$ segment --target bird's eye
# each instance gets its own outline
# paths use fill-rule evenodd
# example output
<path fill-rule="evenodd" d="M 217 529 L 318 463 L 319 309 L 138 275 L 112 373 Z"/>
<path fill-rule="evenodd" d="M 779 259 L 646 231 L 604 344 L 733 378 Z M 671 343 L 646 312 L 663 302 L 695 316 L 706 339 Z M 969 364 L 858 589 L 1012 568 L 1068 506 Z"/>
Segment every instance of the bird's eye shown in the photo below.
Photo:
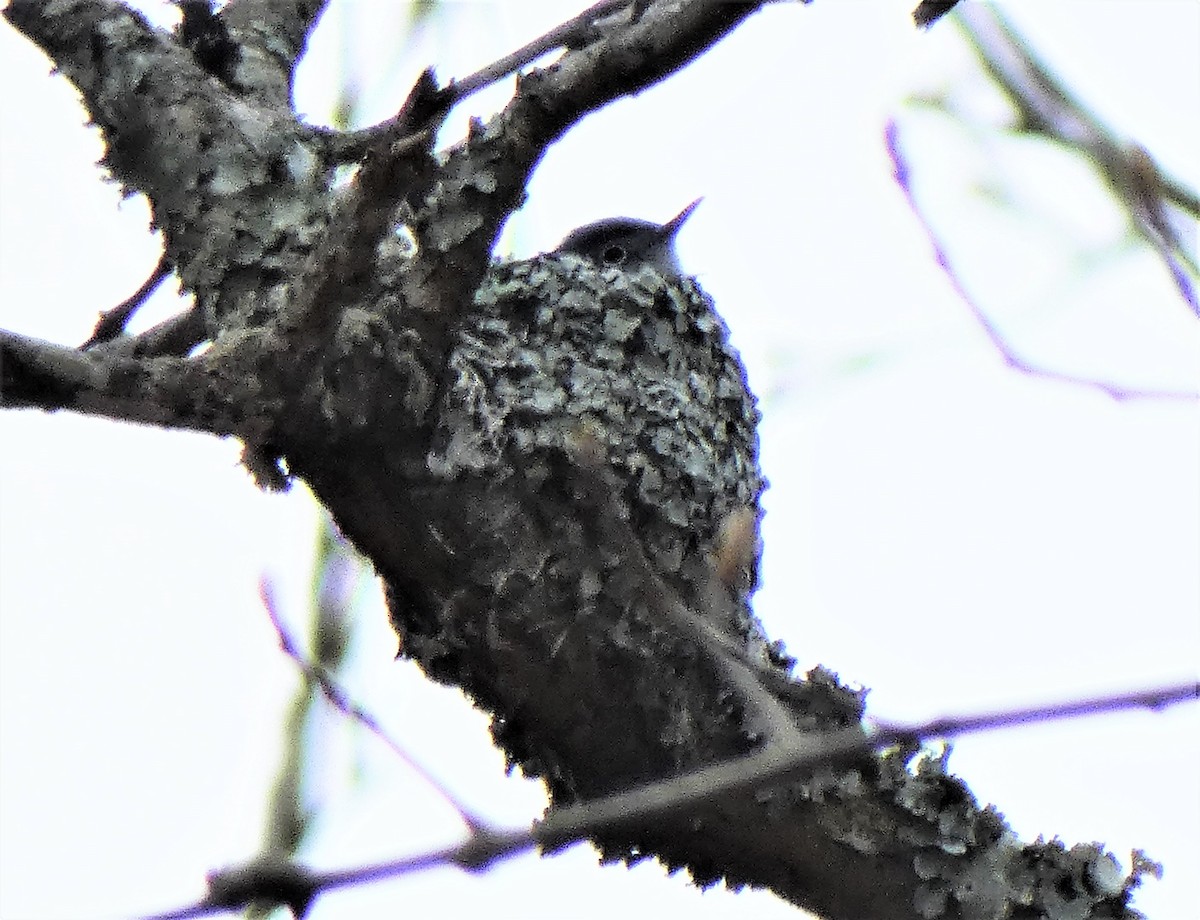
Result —
<path fill-rule="evenodd" d="M 626 259 L 626 251 L 623 247 L 616 245 L 610 245 L 603 250 L 602 255 L 602 259 L 606 265 L 619 265 Z"/>

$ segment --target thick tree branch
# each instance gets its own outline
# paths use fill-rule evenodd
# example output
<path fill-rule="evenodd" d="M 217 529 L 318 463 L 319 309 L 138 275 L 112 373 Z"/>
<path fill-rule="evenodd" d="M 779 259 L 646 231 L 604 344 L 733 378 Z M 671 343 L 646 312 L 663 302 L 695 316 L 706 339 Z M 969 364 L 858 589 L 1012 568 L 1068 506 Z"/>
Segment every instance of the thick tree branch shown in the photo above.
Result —
<path fill-rule="evenodd" d="M 260 390 L 256 382 L 258 365 L 268 353 L 251 333 L 194 359 L 171 357 L 140 359 L 86 352 L 0 331 L 0 404 L 7 408 L 37 408 L 49 411 L 66 410 L 120 421 L 238 436 L 255 443 L 271 440 L 276 427 L 275 415 L 281 401 Z"/>
<path fill-rule="evenodd" d="M 175 265 L 184 288 L 194 292 L 211 338 L 220 330 L 260 323 L 276 302 L 288 299 L 287 286 L 271 279 L 294 277 L 327 219 L 328 193 L 316 149 L 289 109 L 253 103 L 209 74 L 191 52 L 170 35 L 153 29 L 142 17 L 112 0 L 85 0 L 49 5 L 33 0 L 17 0 L 3 12 L 7 19 L 50 55 L 61 72 L 79 88 L 92 119 L 103 132 L 107 147 L 104 163 L 124 186 L 149 197 L 157 226 L 162 230 L 166 257 Z"/>
<path fill-rule="evenodd" d="M 241 92 L 251 95 L 263 104 L 286 110 L 290 107 L 292 80 L 295 68 L 304 50 L 310 32 L 326 4 L 326 0 L 234 0 L 219 14 L 231 37 L 240 47 L 240 59 L 233 75 L 232 85 Z"/>
<path fill-rule="evenodd" d="M 761 7 L 764 3 L 654 3 L 635 20 L 623 12 L 601 21 L 593 26 L 600 37 L 581 48 L 566 51 L 557 62 L 518 81 L 517 93 L 506 109 L 447 152 L 440 176 L 442 194 L 412 214 L 409 223 L 418 241 L 418 254 L 399 281 L 404 303 L 419 314 L 442 314 L 441 323 L 451 323 L 481 282 L 500 224 L 522 200 L 529 177 L 546 150 L 565 130 L 589 112 L 662 79 L 705 50 Z M 592 10 L 607 13 L 607 4 L 600 4 Z M 427 334 L 440 339 L 437 328 Z"/>
<path fill-rule="evenodd" d="M 513 765 L 545 780 L 558 816 L 600 809 L 601 823 L 544 829 L 541 842 L 556 845 L 587 832 L 611 860 L 656 856 L 671 868 L 686 867 L 699 884 L 758 885 L 832 919 L 910 920 L 915 915 L 1057 916 L 1049 898 L 1031 905 L 1028 878 L 1001 876 L 996 865 L 1037 865 L 1036 892 L 1074 898 L 1077 918 L 1126 917 L 1133 877 L 1093 891 L 1077 870 L 1109 858 L 1088 847 L 1072 862 L 1057 845 L 1018 845 L 994 813 L 978 807 L 965 786 L 907 748 L 871 756 L 862 745 L 862 697 L 821 669 L 795 680 L 779 645 L 766 641 L 748 606 L 752 583 L 717 577 L 722 523 L 759 500 L 754 402 L 711 303 L 689 280 L 611 272 L 561 253 L 498 268 L 489 264 L 492 243 L 547 148 L 589 112 L 662 79 L 705 51 L 763 4 L 671 0 L 592 9 L 597 20 L 566 32 L 569 47 L 555 63 L 522 76 L 506 109 L 436 156 L 428 142 L 453 93 L 422 79 L 405 107 L 369 144 L 351 188 L 333 187 L 330 145 L 283 107 L 279 91 L 319 6 L 241 0 L 220 17 L 240 54 L 206 58 L 114 2 L 13 0 L 3 15 L 46 51 L 76 87 L 108 143 L 105 164 L 126 187 L 148 195 L 170 259 L 191 293 L 210 349 L 193 358 L 130 358 L 117 343 L 85 353 L 3 334 L 3 394 L 8 405 L 59 408 L 239 436 L 247 442 L 249 465 L 272 481 L 282 454 L 383 577 L 402 649 L 434 679 L 458 685 L 493 716 L 493 734 Z M 856 739 L 851 761 L 781 767 L 781 752 L 827 737 Z M 609 814 L 595 800 L 660 793 L 665 785 L 688 792 L 669 806 Z M 254 36 L 285 36 L 278 58 L 258 57 L 265 79 L 238 82 Z M 303 908 L 307 890 L 285 871 L 280 900 Z M 227 877 L 215 898 L 231 904 L 239 887 Z M 397 244 L 397 227 L 417 241 L 413 252 Z M 487 851 L 475 845 L 459 862 L 481 862 Z"/>

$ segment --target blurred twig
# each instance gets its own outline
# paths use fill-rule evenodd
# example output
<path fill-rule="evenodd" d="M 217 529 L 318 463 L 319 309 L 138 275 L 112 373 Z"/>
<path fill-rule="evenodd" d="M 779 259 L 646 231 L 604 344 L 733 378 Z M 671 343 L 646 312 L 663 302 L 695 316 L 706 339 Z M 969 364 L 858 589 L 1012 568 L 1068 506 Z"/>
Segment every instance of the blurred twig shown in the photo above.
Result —
<path fill-rule="evenodd" d="M 632 820 L 643 820 L 711 798 L 729 787 L 757 788 L 799 772 L 842 761 L 864 751 L 895 746 L 910 746 L 922 741 L 1039 722 L 1136 709 L 1164 710 L 1169 705 L 1200 700 L 1200 684 L 1193 683 L 1100 698 L 975 715 L 937 719 L 918 725 L 903 726 L 880 723 L 864 734 L 858 727 L 815 736 L 799 751 L 773 746 L 730 762 L 709 766 L 684 775 L 575 805 L 551 809 L 543 820 L 526 827 L 497 830 L 480 828 L 461 844 L 381 864 L 319 873 L 296 863 L 270 856 L 209 875 L 209 893 L 203 900 L 176 911 L 158 915 L 152 920 L 182 920 L 235 909 L 249 903 L 260 902 L 289 906 L 295 916 L 302 916 L 319 894 L 337 888 L 397 877 L 441 865 L 473 870 L 535 847 L 556 848 L 595 834 L 598 830 Z M 1155 874 L 1160 868 L 1146 860 L 1135 861 L 1135 874 Z"/>
<path fill-rule="evenodd" d="M 378 738 L 446 801 L 470 830 L 478 830 L 484 826 L 483 821 L 475 816 L 414 757 L 389 735 L 374 716 L 354 701 L 327 669 L 308 660 L 286 628 L 277 608 L 271 583 L 265 578 L 260 581 L 260 596 L 278 636 L 283 652 L 297 664 L 305 678 L 307 691 L 317 691 L 337 710 L 351 720 L 360 724 Z M 312 696 L 305 692 L 306 702 L 311 702 Z"/>
<path fill-rule="evenodd" d="M 310 736 L 314 729 L 312 716 L 327 686 L 334 686 L 334 677 L 342 666 L 349 644 L 352 619 L 350 611 L 357 575 L 356 564 L 340 541 L 330 522 L 326 518 L 321 525 L 310 593 L 312 599 L 311 664 L 284 628 L 276 607 L 270 582 L 264 579 L 260 582 L 261 597 L 286 653 L 301 664 L 306 679 L 292 700 L 284 723 L 283 756 L 267 806 L 268 817 L 262 850 L 281 860 L 297 855 L 321 805 L 313 797 L 318 786 L 309 779 L 319 774 L 319 764 L 314 762 L 324 748 Z"/>
<path fill-rule="evenodd" d="M 920 28 L 927 28 L 951 11 L 960 0 L 921 0 L 912 15 L 915 24 Z"/>
<path fill-rule="evenodd" d="M 924 231 L 937 261 L 953 288 L 1004 361 L 1011 368 L 1025 374 L 1051 380 L 1096 388 L 1116 400 L 1140 398 L 1196 400 L 1200 395 L 1194 392 L 1123 387 L 1110 382 L 1081 377 L 1033 365 L 1020 356 L 968 291 L 953 266 L 938 235 L 915 199 L 912 189 L 910 170 L 899 144 L 897 124 L 890 120 L 886 127 L 885 139 L 895 178 L 914 216 Z"/>
<path fill-rule="evenodd" d="M 977 53 L 983 67 L 1017 110 L 1019 131 L 1041 136 L 1075 150 L 1090 158 L 1127 214 L 1131 226 L 1156 251 L 1188 306 L 1200 317 L 1195 284 L 1200 272 L 1192 247 L 1195 233 L 1185 234 L 1176 227 L 1173 218 L 1200 220 L 1200 196 L 1182 181 L 1164 172 L 1142 146 L 1123 140 L 1063 84 L 992 4 L 963 4 L 956 21 Z"/>

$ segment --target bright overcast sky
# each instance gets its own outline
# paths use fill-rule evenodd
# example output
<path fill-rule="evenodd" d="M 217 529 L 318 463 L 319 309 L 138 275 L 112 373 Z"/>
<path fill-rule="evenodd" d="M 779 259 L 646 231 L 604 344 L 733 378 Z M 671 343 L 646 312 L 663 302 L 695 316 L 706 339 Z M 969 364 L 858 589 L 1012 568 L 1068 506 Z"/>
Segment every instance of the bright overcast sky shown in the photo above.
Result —
<path fill-rule="evenodd" d="M 1195 391 L 1200 384 L 1199 327 L 1154 256 L 1134 242 L 1088 168 L 1060 149 L 990 131 L 1004 110 L 949 22 L 918 35 L 906 17 L 915 0 L 772 5 L 671 81 L 593 115 L 549 152 L 498 249 L 521 257 L 552 246 L 573 226 L 616 213 L 663 221 L 700 194 L 706 197 L 679 239 L 682 261 L 714 295 L 763 402 L 762 460 L 769 479 L 760 616 L 806 667 L 820 662 L 870 689 L 870 711 L 899 720 L 1063 699 L 1195 678 L 1200 651 L 1200 433 L 1194 400 L 1111 400 L 1091 388 L 1025 377 L 1005 367 L 939 270 L 891 175 L 882 137 L 886 120 L 896 118 L 920 196 L 974 298 L 1026 358 L 1050 369 L 1135 386 Z M 302 486 L 284 497 L 259 494 L 238 466 L 236 443 L 60 415 L 0 412 L 0 917 L 115 918 L 184 904 L 200 894 L 204 871 L 254 854 L 296 671 L 279 654 L 254 588 L 264 572 L 279 581 L 285 616 L 300 627 L 318 514 Z M 141 200 L 122 202 L 93 165 L 101 150 L 67 84 L 8 25 L 1 25 L 0 327 L 64 343 L 85 339 L 97 314 L 137 289 L 159 254 Z M 1154 920 L 1194 920 L 1200 857 L 1199 713 L 1186 708 L 1014 730 L 959 741 L 949 764 L 1025 836 L 1105 842 L 1123 861 L 1138 846 L 1167 868 L 1134 902 Z M 1200 5 L 1192 0 L 1041 1 L 1000 4 L 1095 111 L 1196 189 L 1200 183 Z M 550 860 L 518 859 L 480 877 L 438 871 L 320 899 L 312 919 L 389 915 L 551 918 L 686 912 L 692 918 L 796 916 L 767 893 L 699 892 L 653 865 L 599 869 L 586 846 Z M 298 81 L 298 108 L 314 122 L 326 119 L 349 69 L 365 122 L 385 119 L 429 62 L 443 79 L 465 75 L 577 11 L 583 3 L 458 2 L 409 45 L 388 17 L 397 5 L 360 1 L 317 34 Z M 401 662 L 377 600 L 363 601 L 352 691 L 462 798 L 497 822 L 522 823 L 543 807 L 538 786 L 505 775 L 480 713 Z M 448 808 L 363 732 L 332 732 L 327 812 L 308 858 L 328 868 L 390 858 L 454 840 L 461 830 Z M 945 93 L 972 128 L 905 101 Z M 503 101 L 482 95 L 465 104 L 452 132 Z M 144 323 L 173 309 L 164 296 Z"/>

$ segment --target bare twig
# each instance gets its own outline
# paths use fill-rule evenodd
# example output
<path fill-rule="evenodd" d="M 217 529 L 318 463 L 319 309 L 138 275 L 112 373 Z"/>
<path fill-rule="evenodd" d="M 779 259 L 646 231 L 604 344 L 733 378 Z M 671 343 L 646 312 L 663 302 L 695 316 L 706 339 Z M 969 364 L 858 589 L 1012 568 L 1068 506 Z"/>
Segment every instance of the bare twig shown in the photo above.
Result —
<path fill-rule="evenodd" d="M 394 861 L 351 869 L 320 873 L 295 864 L 268 858 L 209 875 L 210 893 L 202 902 L 146 920 L 180 920 L 238 908 L 258 900 L 302 908 L 323 891 L 395 877 L 440 865 L 474 869 L 536 847 L 557 848 L 625 822 L 650 819 L 740 789 L 756 789 L 878 749 L 1020 725 L 1135 709 L 1158 711 L 1175 704 L 1200 700 L 1200 682 L 1111 696 L 981 714 L 943 718 L 908 726 L 883 724 L 865 733 L 858 728 L 809 737 L 804 751 L 796 751 L 773 745 L 746 757 L 600 799 L 550 811 L 546 818 L 530 827 L 474 834 L 462 844 Z"/>
<path fill-rule="evenodd" d="M 119 305 L 101 314 L 90 337 L 78 347 L 82 350 L 87 350 L 101 343 L 109 341 L 124 332 L 125 327 L 132 316 L 173 269 L 173 264 L 165 253 L 160 258 L 153 272 L 137 291 Z"/>
<path fill-rule="evenodd" d="M 957 4 L 959 0 L 922 0 L 912 13 L 914 24 L 920 28 L 927 28 L 951 11 Z"/>
<path fill-rule="evenodd" d="M 594 32 L 599 21 L 630 5 L 634 0 L 602 0 L 567 22 L 563 23 L 519 49 L 472 74 L 437 91 L 437 104 L 443 113 L 471 95 L 512 74 L 551 51 L 565 47 L 581 47 Z M 345 162 L 359 159 L 365 151 L 386 140 L 397 140 L 403 136 L 403 128 L 393 118 L 381 124 L 353 132 L 316 131 L 325 141 L 331 159 L 335 162 Z"/>
<path fill-rule="evenodd" d="M 1170 390 L 1155 390 L 1120 386 L 1110 382 L 1086 378 L 1035 366 L 1019 355 L 982 308 L 967 290 L 954 268 L 937 234 L 917 202 L 913 193 L 909 167 L 900 149 L 898 126 L 890 120 L 885 130 L 886 146 L 892 163 L 895 180 L 928 240 L 937 262 L 956 293 L 968 309 L 993 346 L 1008 366 L 1024 374 L 1050 380 L 1098 389 L 1115 400 L 1139 399 L 1165 399 L 1194 401 L 1200 398 L 1200 393 Z"/>
<path fill-rule="evenodd" d="M 993 5 L 973 4 L 964 6 L 958 21 L 987 71 L 1017 109 L 1022 129 L 1077 149 L 1090 157 L 1118 200 L 1123 204 L 1133 227 L 1159 253 L 1183 299 L 1200 316 L 1194 280 L 1200 270 L 1191 248 L 1167 219 L 1167 204 L 1179 209 L 1195 219 L 1200 219 L 1200 197 L 1180 180 L 1163 172 L 1143 147 L 1123 141 L 1077 97 L 1070 92 Z"/>
<path fill-rule="evenodd" d="M 137 335 L 117 338 L 96 345 L 88 350 L 91 354 L 108 359 L 117 357 L 138 358 L 168 356 L 185 357 L 198 345 L 205 341 L 207 337 L 202 312 L 194 305 Z"/>
<path fill-rule="evenodd" d="M 447 89 L 453 104 L 530 64 L 543 55 L 558 48 L 580 48 L 594 40 L 596 31 L 602 20 L 631 5 L 631 0 L 601 0 L 574 18 L 563 23 L 509 55 L 462 79 L 454 81 Z"/>
<path fill-rule="evenodd" d="M 309 683 L 316 687 L 332 706 L 352 721 L 357 722 L 380 740 L 442 798 L 453 809 L 469 830 L 475 833 L 486 832 L 487 823 L 460 801 L 413 755 L 391 737 L 372 714 L 353 700 L 326 669 L 308 660 L 286 628 L 278 611 L 271 582 L 263 576 L 259 582 L 260 599 L 278 637 L 282 651 L 295 663 Z"/>

